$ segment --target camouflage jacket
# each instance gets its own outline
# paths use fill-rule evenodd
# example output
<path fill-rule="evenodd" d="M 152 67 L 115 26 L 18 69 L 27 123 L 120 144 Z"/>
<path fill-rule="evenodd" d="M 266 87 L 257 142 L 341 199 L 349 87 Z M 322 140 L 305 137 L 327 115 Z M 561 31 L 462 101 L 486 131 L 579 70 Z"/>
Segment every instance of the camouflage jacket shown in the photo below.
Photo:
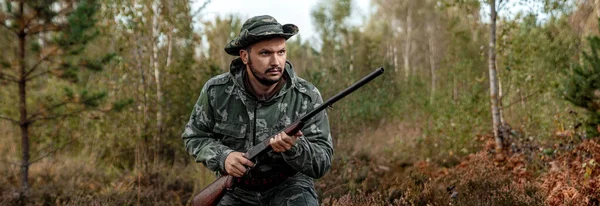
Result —
<path fill-rule="evenodd" d="M 323 102 L 322 98 L 317 88 L 310 83 L 296 76 L 291 63 L 286 62 L 284 73 L 287 78 L 286 85 L 268 101 L 260 101 L 252 95 L 246 92 L 243 81 L 243 74 L 245 67 L 241 60 L 238 58 L 232 61 L 229 72 L 213 77 L 205 83 L 182 136 L 187 151 L 195 158 L 196 162 L 201 162 L 208 168 L 219 173 L 225 171 L 224 162 L 228 154 L 234 151 L 245 152 L 254 145 L 273 135 Z M 312 178 L 320 178 L 330 169 L 333 150 L 331 134 L 326 112 L 323 111 L 307 122 L 302 130 L 303 136 L 299 138 L 291 149 L 283 153 L 267 152 L 257 166 L 259 171 L 267 173 L 272 170 L 283 167 L 289 167 Z"/>

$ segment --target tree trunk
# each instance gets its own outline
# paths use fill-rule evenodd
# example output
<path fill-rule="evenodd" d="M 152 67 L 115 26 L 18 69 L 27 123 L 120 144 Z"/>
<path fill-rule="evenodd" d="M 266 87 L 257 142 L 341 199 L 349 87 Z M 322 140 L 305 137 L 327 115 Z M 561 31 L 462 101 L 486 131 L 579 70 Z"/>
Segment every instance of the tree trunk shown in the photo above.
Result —
<path fill-rule="evenodd" d="M 173 28 L 169 28 L 168 34 L 167 39 L 168 37 L 168 46 L 166 63 L 165 67 L 167 71 L 168 69 L 169 71 L 172 60 L 172 46 L 173 48 L 172 40 L 173 42 L 172 33 Z"/>
<path fill-rule="evenodd" d="M 406 33 L 404 53 L 403 55 L 404 59 L 405 80 L 407 80 L 410 75 L 410 54 L 412 41 L 411 37 L 412 29 L 412 9 L 408 6 L 407 10 L 406 23 L 405 21 L 406 27 Z"/>
<path fill-rule="evenodd" d="M 394 71 L 397 72 L 398 72 L 398 49 L 395 43 L 392 47 L 393 49 L 392 53 L 393 57 Z"/>
<path fill-rule="evenodd" d="M 20 121 L 19 126 L 20 126 L 22 141 L 22 160 L 21 164 L 22 186 L 22 194 L 21 192 L 22 197 L 26 197 L 28 194 L 29 185 L 28 182 L 29 152 L 29 123 L 27 119 L 27 110 L 26 87 L 27 80 L 26 73 L 25 52 L 26 38 L 24 14 L 24 3 L 22 0 L 19 4 L 19 23 L 18 42 L 19 46 L 18 50 L 19 60 L 19 73 L 20 73 L 18 82 L 19 88 L 19 99 Z"/>
<path fill-rule="evenodd" d="M 156 123 L 157 130 L 154 139 L 154 166 L 157 166 L 160 147 L 160 140 L 162 136 L 163 120 L 162 113 L 162 93 L 160 79 L 160 72 L 158 58 L 158 38 L 160 30 L 159 25 L 159 14 L 160 0 L 155 0 L 153 3 L 152 38 L 152 56 L 151 61 L 153 65 L 154 70 L 154 74 L 156 85 L 156 96 L 157 100 L 156 105 L 157 106 L 156 117 L 157 118 Z"/>
<path fill-rule="evenodd" d="M 134 34 L 136 43 L 135 50 L 136 54 L 136 66 L 140 73 L 140 77 L 142 89 L 142 98 L 143 96 L 142 104 L 142 108 L 137 107 L 142 110 L 142 124 L 137 124 L 141 127 L 139 133 L 144 143 L 147 143 L 148 129 L 149 122 L 148 115 L 148 96 L 146 78 L 143 66 L 142 59 L 143 58 L 141 49 L 142 41 L 140 41 L 140 37 Z M 141 156 L 146 156 L 145 151 L 141 151 L 146 147 L 140 147 L 140 152 L 144 154 Z M 144 159 L 143 162 L 144 169 L 147 169 L 146 165 L 147 163 L 147 159 Z"/>
<path fill-rule="evenodd" d="M 600 0 L 595 0 L 595 4 L 596 18 L 600 18 L 600 2 L 599 2 Z"/>
<path fill-rule="evenodd" d="M 498 82 L 496 66 L 496 56 L 495 52 L 496 38 L 496 9 L 495 0 L 490 0 L 491 21 L 490 26 L 489 59 L 488 65 L 489 67 L 490 89 L 490 97 L 493 128 L 493 132 L 496 142 L 496 151 L 501 152 L 503 148 L 503 140 L 502 136 L 500 132 L 501 124 L 500 112 L 499 108 L 498 87 Z"/>
<path fill-rule="evenodd" d="M 497 70 L 497 74 L 498 92 L 498 107 L 500 119 L 500 124 L 502 127 L 500 128 L 501 134 L 502 135 L 504 135 L 503 131 L 505 124 L 504 113 L 503 108 L 504 110 L 503 103 L 504 95 L 503 90 L 502 81 L 499 76 L 500 76 L 499 72 Z"/>
<path fill-rule="evenodd" d="M 430 55 L 429 56 L 430 65 L 431 79 L 430 104 L 434 104 L 434 100 L 436 89 L 436 82 L 437 78 L 436 73 L 437 68 L 436 61 L 436 52 L 434 34 L 435 25 L 431 25 L 435 23 L 431 21 L 430 19 L 427 23 L 428 42 L 429 46 Z"/>

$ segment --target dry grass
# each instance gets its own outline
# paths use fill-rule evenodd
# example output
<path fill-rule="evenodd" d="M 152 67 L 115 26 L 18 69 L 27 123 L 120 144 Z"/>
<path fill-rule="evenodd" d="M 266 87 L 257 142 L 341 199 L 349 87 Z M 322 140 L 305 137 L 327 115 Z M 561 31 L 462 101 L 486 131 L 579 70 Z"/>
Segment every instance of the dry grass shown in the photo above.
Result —
<path fill-rule="evenodd" d="M 417 138 L 423 135 L 417 124 L 385 122 L 374 129 L 366 129 L 356 135 L 338 138 L 332 170 L 315 184 L 323 205 L 498 205 L 598 205 L 600 194 L 600 145 L 590 140 L 570 147 L 558 145 L 551 146 L 558 151 L 548 155 L 537 144 L 515 140 L 509 150 L 502 155 L 494 154 L 494 141 L 489 135 L 476 138 L 481 146 L 479 152 L 460 157 L 456 156 L 457 163 L 450 166 L 444 165 L 434 158 L 430 161 L 423 158 Z M 187 161 L 176 161 L 142 169 L 139 165 L 131 169 L 118 168 L 108 163 L 102 163 L 93 156 L 81 155 L 50 156 L 32 165 L 30 171 L 31 191 L 27 205 L 190 205 L 189 199 L 202 188 L 213 180 L 213 175 L 198 164 Z M 0 168 L 0 205 L 16 205 L 24 203 L 19 197 L 20 176 L 18 164 L 4 164 L 14 160 L 17 146 L 6 139 L 0 139 L 1 160 L 6 167 Z M 10 133 L 10 127 L 0 126 L 0 131 Z"/>
<path fill-rule="evenodd" d="M 511 138 L 512 144 L 503 155 L 493 154 L 495 144 L 492 137 L 488 136 L 479 137 L 482 146 L 480 152 L 462 157 L 457 165 L 449 167 L 437 165 L 433 162 L 407 158 L 406 154 L 419 157 L 418 151 L 409 148 L 407 153 L 400 151 L 393 153 L 385 152 L 385 148 L 389 147 L 396 141 L 403 141 L 410 147 L 415 146 L 411 142 L 410 135 L 405 135 L 404 139 L 398 138 L 383 140 L 395 133 L 398 124 L 393 124 L 371 133 L 366 131 L 356 136 L 360 138 L 369 134 L 378 138 L 372 141 L 366 140 L 358 146 L 349 142 L 344 144 L 352 146 L 353 150 L 338 149 L 337 151 L 354 151 L 336 156 L 332 171 L 316 184 L 322 198 L 323 205 L 598 205 L 600 197 L 600 166 L 597 162 L 600 158 L 600 145 L 592 141 L 586 141 L 573 146 L 558 144 L 545 147 L 557 151 L 548 155 L 540 144 Z M 416 128 L 404 131 L 418 131 Z M 407 132 L 404 134 L 415 134 L 415 132 Z M 377 148 L 372 151 L 365 148 Z"/>
<path fill-rule="evenodd" d="M 96 164 L 87 157 L 81 156 L 62 157 L 50 157 L 31 165 L 29 179 L 31 187 L 27 205 L 124 205 L 189 205 L 190 197 L 214 179 L 213 175 L 198 164 L 187 164 L 177 163 L 173 165 L 160 165 L 156 168 L 144 170 L 124 170 L 101 164 Z M 0 205 L 17 205 L 25 203 L 19 196 L 20 180 L 19 167 L 0 168 L 0 184 Z"/>

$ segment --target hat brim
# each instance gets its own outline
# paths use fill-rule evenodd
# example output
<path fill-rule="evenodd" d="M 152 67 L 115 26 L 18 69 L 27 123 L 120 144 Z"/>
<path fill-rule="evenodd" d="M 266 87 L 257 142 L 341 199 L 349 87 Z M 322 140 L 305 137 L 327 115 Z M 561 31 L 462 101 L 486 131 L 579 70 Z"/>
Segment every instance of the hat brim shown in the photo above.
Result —
<path fill-rule="evenodd" d="M 278 37 L 282 37 L 286 39 L 286 40 L 290 38 L 298 33 L 298 27 L 292 24 L 286 24 L 281 27 L 281 32 L 273 32 L 267 28 L 259 29 L 258 31 L 250 32 L 247 30 L 242 31 L 239 36 L 234 39 L 228 43 L 224 50 L 227 53 L 234 56 L 239 56 L 239 51 L 244 48 L 262 40 L 274 38 Z"/>

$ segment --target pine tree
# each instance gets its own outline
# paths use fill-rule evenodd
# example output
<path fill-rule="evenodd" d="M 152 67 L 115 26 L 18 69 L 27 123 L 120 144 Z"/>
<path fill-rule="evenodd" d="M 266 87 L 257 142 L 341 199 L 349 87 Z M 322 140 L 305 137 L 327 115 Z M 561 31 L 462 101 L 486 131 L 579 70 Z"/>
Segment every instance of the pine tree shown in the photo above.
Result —
<path fill-rule="evenodd" d="M 28 175 L 29 166 L 45 156 L 34 154 L 35 159 L 30 158 L 30 143 L 39 142 L 32 131 L 33 125 L 45 125 L 52 126 L 49 121 L 59 121 L 69 117 L 76 117 L 85 111 L 94 110 L 99 107 L 107 92 L 86 90 L 85 81 L 82 77 L 81 70 L 100 71 L 116 56 L 112 54 L 95 54 L 85 53 L 86 46 L 100 33 L 97 27 L 95 14 L 100 9 L 100 5 L 94 0 L 32 0 L 30 1 L 5 1 L 0 10 L 0 28 L 10 34 L 8 38 L 12 43 L 2 47 L 7 51 L 13 50 L 15 55 L 8 51 L 0 59 L 0 84 L 4 87 L 16 87 L 14 98 L 8 98 L 4 99 L 9 108 L 4 111 L 0 111 L 0 120 L 5 120 L 13 123 L 20 128 L 21 136 L 21 176 L 22 197 L 26 197 L 29 189 Z M 115 106 L 122 107 L 123 103 Z"/>
<path fill-rule="evenodd" d="M 583 52 L 583 61 L 580 65 L 575 65 L 571 73 L 567 77 L 564 87 L 564 94 L 565 99 L 577 106 L 585 109 L 589 115 L 586 124 L 586 134 L 590 137 L 597 137 L 600 132 L 600 58 L 599 54 L 600 48 L 600 37 L 596 36 L 590 36 L 588 40 L 590 48 L 589 52 Z"/>

